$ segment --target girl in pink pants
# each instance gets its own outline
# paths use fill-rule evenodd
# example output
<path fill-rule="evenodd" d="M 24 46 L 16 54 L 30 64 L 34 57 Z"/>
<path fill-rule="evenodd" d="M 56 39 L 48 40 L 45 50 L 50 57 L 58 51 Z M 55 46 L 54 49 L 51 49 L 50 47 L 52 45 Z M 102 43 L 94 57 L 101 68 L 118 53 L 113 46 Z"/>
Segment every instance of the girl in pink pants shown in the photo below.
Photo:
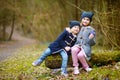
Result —
<path fill-rule="evenodd" d="M 90 68 L 87 62 L 87 60 L 90 60 L 91 56 L 91 45 L 92 47 L 95 43 L 95 33 L 96 35 L 95 30 L 94 28 L 90 26 L 91 20 L 92 22 L 92 16 L 95 15 L 91 12 L 83 12 L 81 16 L 81 21 L 80 26 L 81 24 L 81 29 L 79 33 L 78 32 L 77 40 L 75 44 L 72 48 L 71 50 L 73 63 L 74 69 L 74 74 L 79 74 L 79 70 L 78 68 L 79 64 L 78 61 L 82 64 L 83 70 L 84 68 L 87 72 L 92 70 L 92 68 Z"/>
<path fill-rule="evenodd" d="M 83 69 L 84 69 L 88 72 L 92 70 L 93 69 L 89 68 L 89 66 L 87 62 L 86 63 L 86 58 L 87 58 L 85 53 L 82 47 L 80 47 L 76 45 L 77 46 L 73 46 L 71 50 L 72 54 L 72 57 L 74 69 L 74 74 L 79 74 L 79 67 L 78 69 L 79 64 L 78 61 L 80 61 L 81 65 L 82 63 Z"/>

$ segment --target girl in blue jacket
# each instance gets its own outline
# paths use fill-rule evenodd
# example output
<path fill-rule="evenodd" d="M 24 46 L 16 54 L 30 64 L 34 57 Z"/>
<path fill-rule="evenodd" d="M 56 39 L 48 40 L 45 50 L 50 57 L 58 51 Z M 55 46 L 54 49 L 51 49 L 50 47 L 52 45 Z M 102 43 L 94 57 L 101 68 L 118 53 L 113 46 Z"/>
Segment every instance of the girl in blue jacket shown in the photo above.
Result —
<path fill-rule="evenodd" d="M 70 31 L 69 33 L 66 29 L 65 29 L 54 42 L 49 45 L 48 47 L 43 53 L 40 57 L 40 58 L 36 60 L 36 61 L 32 63 L 33 66 L 37 66 L 41 64 L 46 57 L 52 54 L 54 54 L 59 53 L 62 57 L 61 73 L 61 75 L 66 76 L 68 76 L 67 69 L 66 71 L 68 59 L 68 54 L 70 54 L 71 48 L 75 43 L 76 42 L 77 34 L 79 33 L 80 27 L 80 23 L 77 21 L 70 21 L 69 23 Z"/>

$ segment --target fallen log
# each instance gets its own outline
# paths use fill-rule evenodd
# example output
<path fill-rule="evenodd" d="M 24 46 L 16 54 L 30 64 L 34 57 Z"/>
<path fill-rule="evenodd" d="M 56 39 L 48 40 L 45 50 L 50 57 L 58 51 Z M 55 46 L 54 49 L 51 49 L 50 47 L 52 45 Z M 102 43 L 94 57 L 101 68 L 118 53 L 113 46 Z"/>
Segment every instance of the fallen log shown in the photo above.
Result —
<path fill-rule="evenodd" d="M 91 60 L 87 63 L 92 67 L 94 64 L 96 66 L 100 66 L 105 65 L 112 64 L 116 62 L 120 61 L 120 51 L 106 51 L 108 52 L 94 53 L 93 52 L 92 57 Z M 60 55 L 61 54 L 55 54 L 48 56 L 45 60 L 45 66 L 52 69 L 59 68 L 61 67 L 62 59 Z M 72 67 L 72 59 L 71 54 L 68 59 L 68 67 Z"/>

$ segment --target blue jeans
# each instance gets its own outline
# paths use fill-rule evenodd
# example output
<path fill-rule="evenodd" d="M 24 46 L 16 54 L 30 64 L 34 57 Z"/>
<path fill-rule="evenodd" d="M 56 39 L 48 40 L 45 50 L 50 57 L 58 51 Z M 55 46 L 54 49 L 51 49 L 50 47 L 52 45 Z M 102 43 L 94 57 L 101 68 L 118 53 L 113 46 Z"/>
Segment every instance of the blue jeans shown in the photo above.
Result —
<path fill-rule="evenodd" d="M 66 70 L 67 66 L 68 59 L 68 55 L 67 55 L 66 51 L 62 50 L 59 52 L 62 58 L 62 63 L 61 68 L 64 70 Z M 43 59 L 44 61 L 46 57 L 52 54 L 50 48 L 47 48 L 36 62 L 38 64 L 43 62 Z"/>

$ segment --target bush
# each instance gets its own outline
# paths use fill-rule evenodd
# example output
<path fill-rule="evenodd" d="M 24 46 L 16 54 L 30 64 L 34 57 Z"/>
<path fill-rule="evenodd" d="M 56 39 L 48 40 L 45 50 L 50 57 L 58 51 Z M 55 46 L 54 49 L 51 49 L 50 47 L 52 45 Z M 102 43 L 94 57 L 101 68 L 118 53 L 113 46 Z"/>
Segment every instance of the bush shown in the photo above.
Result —
<path fill-rule="evenodd" d="M 116 62 L 120 61 L 120 51 L 106 51 L 108 52 L 104 52 L 96 54 L 92 54 L 92 59 L 89 61 L 93 64 L 91 65 L 103 66 L 101 65 L 114 64 Z"/>

